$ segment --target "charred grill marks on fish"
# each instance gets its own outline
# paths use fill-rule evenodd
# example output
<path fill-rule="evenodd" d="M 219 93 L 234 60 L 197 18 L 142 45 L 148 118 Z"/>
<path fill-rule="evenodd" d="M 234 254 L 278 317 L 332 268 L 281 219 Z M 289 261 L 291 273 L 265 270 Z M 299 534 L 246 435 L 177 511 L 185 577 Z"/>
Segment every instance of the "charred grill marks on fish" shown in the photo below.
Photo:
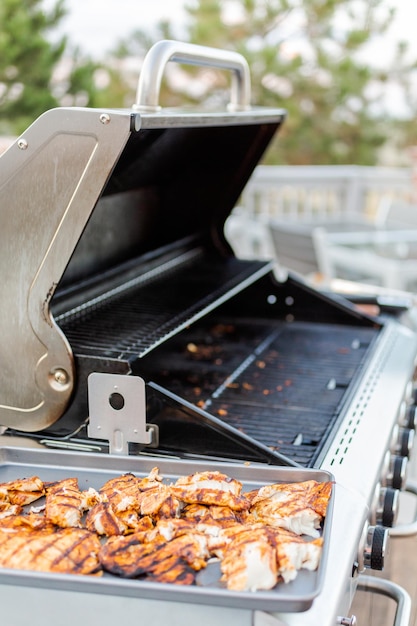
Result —
<path fill-rule="evenodd" d="M 289 583 L 302 568 L 314 570 L 318 567 L 323 542 L 320 533 L 332 490 L 332 483 L 311 481 L 268 485 L 244 494 L 240 482 L 222 473 L 213 471 L 200 472 L 179 478 L 172 484 L 164 483 L 158 469 L 154 468 L 147 477 L 139 478 L 132 474 L 126 474 L 110 479 L 99 489 L 80 490 L 77 478 L 69 478 L 53 483 L 44 483 L 37 477 L 0 484 L 0 567 L 53 572 L 96 575 L 105 572 L 118 576 L 185 585 L 195 584 L 198 572 L 213 560 L 220 561 L 221 577 L 219 582 L 229 589 L 237 591 L 253 591 L 272 588 L 279 582 Z M 23 507 L 44 495 L 45 503 L 24 512 Z"/>

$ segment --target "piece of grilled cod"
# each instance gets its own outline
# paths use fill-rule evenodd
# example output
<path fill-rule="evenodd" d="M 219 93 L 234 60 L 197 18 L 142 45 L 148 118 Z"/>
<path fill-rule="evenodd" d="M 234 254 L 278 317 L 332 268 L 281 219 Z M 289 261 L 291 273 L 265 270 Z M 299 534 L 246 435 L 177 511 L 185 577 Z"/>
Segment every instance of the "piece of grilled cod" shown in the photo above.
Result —
<path fill-rule="evenodd" d="M 281 528 L 271 528 L 254 525 L 226 529 L 223 535 L 228 539 L 222 546 L 218 545 L 217 551 L 221 556 L 220 568 L 222 573 L 221 582 L 225 583 L 228 589 L 239 591 L 252 591 L 272 589 L 281 579 L 286 583 L 295 579 L 300 569 L 316 570 L 319 564 L 322 548 L 322 537 L 309 542 L 294 533 Z"/>
<path fill-rule="evenodd" d="M 111 537 L 102 547 L 99 554 L 100 561 L 104 569 L 116 575 L 131 578 L 142 577 L 148 580 L 185 585 L 193 584 L 196 572 L 205 567 L 208 556 L 207 546 L 205 537 L 196 533 L 184 534 L 166 542 L 160 534 L 155 540 L 143 543 L 143 533 L 135 533 L 125 536 Z"/>
<path fill-rule="evenodd" d="M 99 499 L 99 495 L 93 488 L 86 491 L 80 491 L 77 478 L 71 477 L 49 485 L 46 489 L 45 517 L 53 523 L 62 528 L 75 527 L 81 527 L 81 520 L 83 513 L 91 508 Z"/>
<path fill-rule="evenodd" d="M 19 506 L 24 506 L 37 500 L 45 494 L 44 484 L 39 477 L 35 476 L 11 481 L 4 483 L 0 483 L 0 502 L 5 502 Z"/>
<path fill-rule="evenodd" d="M 260 522 L 268 526 L 285 528 L 299 535 L 306 535 L 316 538 L 320 536 L 320 528 L 322 521 L 325 516 L 332 489 L 332 483 L 310 480 L 297 483 L 281 483 L 264 486 L 257 491 L 246 495 L 251 503 L 250 509 L 245 521 L 251 523 Z"/>
<path fill-rule="evenodd" d="M 0 529 L 0 567 L 15 569 L 72 574 L 96 575 L 102 572 L 98 557 L 100 546 L 100 540 L 96 535 L 84 529 L 70 528 L 66 529 L 60 529 L 54 532 L 46 531 L 35 531 L 30 533 L 25 531 L 10 531 L 10 529 Z"/>
<path fill-rule="evenodd" d="M 187 504 L 202 504 L 228 507 L 234 511 L 243 511 L 249 509 L 249 503 L 243 495 L 241 495 L 242 485 L 240 482 L 218 471 L 202 471 L 178 479 L 175 484 L 171 486 L 171 493 L 179 500 Z"/>
<path fill-rule="evenodd" d="M 275 546 L 270 543 L 268 532 L 263 528 L 242 527 L 242 530 L 238 529 L 235 535 L 229 535 L 229 541 L 223 548 L 223 557 L 220 564 L 220 568 L 222 573 L 221 582 L 225 583 L 229 590 L 242 591 L 271 590 L 278 582 L 278 570 Z"/>

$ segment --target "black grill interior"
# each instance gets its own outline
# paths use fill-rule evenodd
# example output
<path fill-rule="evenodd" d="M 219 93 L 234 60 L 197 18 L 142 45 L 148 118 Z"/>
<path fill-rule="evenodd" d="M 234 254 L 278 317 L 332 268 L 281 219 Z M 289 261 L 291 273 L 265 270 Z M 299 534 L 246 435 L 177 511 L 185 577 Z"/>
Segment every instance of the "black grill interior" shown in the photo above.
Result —
<path fill-rule="evenodd" d="M 93 284 L 88 297 L 78 306 L 76 294 L 68 298 L 71 306 L 65 308 L 66 299 L 62 296 L 55 318 L 71 344 L 78 372 L 78 384 L 73 401 L 63 417 L 49 429 L 48 436 L 66 437 L 78 430 L 88 417 L 87 382 L 90 373 L 95 371 L 141 376 L 149 385 L 147 421 L 158 424 L 160 436 L 159 452 L 185 456 L 190 455 L 245 459 L 281 464 L 314 466 L 329 443 L 329 434 L 336 425 L 381 327 L 377 323 L 358 314 L 354 309 L 318 294 L 291 277 L 284 283 L 276 283 L 269 263 L 210 254 L 201 246 L 168 251 L 156 260 L 125 267 L 122 273 L 126 280 L 120 283 L 112 273 L 103 276 L 99 286 L 107 287 L 98 293 Z"/>
<path fill-rule="evenodd" d="M 328 434 L 335 425 L 365 362 L 376 333 L 376 329 L 302 322 L 291 323 L 254 320 L 221 320 L 212 318 L 199 323 L 172 339 L 160 349 L 149 355 L 140 364 L 141 375 L 200 408 L 233 429 L 257 442 L 303 466 L 313 466 L 325 446 Z M 187 423 L 171 423 L 168 439 L 179 449 L 185 444 Z M 212 446 L 207 432 L 207 449 Z"/>
<path fill-rule="evenodd" d="M 158 273 L 151 273 L 150 279 L 142 275 L 126 284 L 124 290 L 115 290 L 114 296 L 96 300 L 88 306 L 78 307 L 72 312 L 56 316 L 57 321 L 67 337 L 75 353 L 97 357 L 125 360 L 129 362 L 143 355 L 153 346 L 196 316 L 200 315 L 208 308 L 214 305 L 225 294 L 235 289 L 242 288 L 246 281 L 267 265 L 263 261 L 243 262 L 233 257 L 218 260 L 205 256 L 198 258 L 202 251 L 194 250 L 184 259 L 178 259 L 170 267 L 166 267 Z"/>

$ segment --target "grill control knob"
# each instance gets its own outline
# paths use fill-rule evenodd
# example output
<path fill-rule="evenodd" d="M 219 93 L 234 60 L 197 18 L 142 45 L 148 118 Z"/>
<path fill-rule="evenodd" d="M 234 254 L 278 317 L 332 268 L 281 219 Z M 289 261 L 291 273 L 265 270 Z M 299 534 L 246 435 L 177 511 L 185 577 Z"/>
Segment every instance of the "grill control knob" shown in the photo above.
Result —
<path fill-rule="evenodd" d="M 375 515 L 376 524 L 391 528 L 395 525 L 398 514 L 399 506 L 399 491 L 390 487 L 381 488 L 379 494 L 379 499 L 376 510 Z"/>
<path fill-rule="evenodd" d="M 413 404 L 402 403 L 399 414 L 398 421 L 399 425 L 403 427 L 408 428 L 415 430 L 417 429 L 417 405 L 413 403 Z"/>
<path fill-rule="evenodd" d="M 405 487 L 407 472 L 407 468 L 408 460 L 406 457 L 393 455 L 389 457 L 388 467 L 385 476 L 383 476 L 381 481 L 383 486 L 390 487 L 401 490 Z"/>
<path fill-rule="evenodd" d="M 383 570 L 387 544 L 388 538 L 388 530 L 381 526 L 368 526 L 364 549 L 363 564 L 365 568 L 379 571 Z"/>
<path fill-rule="evenodd" d="M 397 441 L 395 446 L 393 450 L 394 454 L 405 457 L 409 457 L 413 446 L 414 438 L 414 430 L 406 428 L 399 428 L 398 431 Z"/>

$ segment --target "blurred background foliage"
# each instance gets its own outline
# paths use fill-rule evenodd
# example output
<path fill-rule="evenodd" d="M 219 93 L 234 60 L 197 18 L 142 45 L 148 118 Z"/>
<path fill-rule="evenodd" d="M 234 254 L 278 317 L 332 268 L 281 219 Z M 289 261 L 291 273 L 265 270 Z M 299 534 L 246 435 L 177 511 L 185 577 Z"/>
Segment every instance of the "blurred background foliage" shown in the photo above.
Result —
<path fill-rule="evenodd" d="M 412 87 L 417 67 L 417 59 L 410 59 L 408 43 L 400 40 L 391 50 L 389 63 L 372 57 L 372 43 L 387 32 L 395 16 L 395 0 L 185 0 L 186 24 L 179 38 L 169 18 L 155 25 L 154 31 L 133 31 L 111 49 L 103 52 L 103 60 L 93 60 L 72 46 L 67 37 L 51 38 L 66 13 L 65 0 L 58 0 L 47 12 L 41 0 L 0 0 L 0 134 L 19 134 L 42 112 L 55 106 L 130 107 L 134 102 L 140 61 L 153 43 L 160 39 L 175 39 L 237 51 L 245 56 L 251 69 L 253 104 L 285 108 L 288 112 L 287 122 L 266 156 L 269 164 L 343 164 L 378 165 L 385 159 L 398 159 L 417 142 L 416 114 L 417 104 Z M 206 68 L 168 65 L 161 93 L 161 104 L 165 106 L 227 102 L 230 88 L 228 73 Z M 406 107 L 405 113 L 397 116 L 387 107 L 385 95 L 390 88 L 400 91 Z"/>
<path fill-rule="evenodd" d="M 64 103 L 71 104 L 88 104 L 94 107 L 96 89 L 90 78 L 97 65 L 89 60 L 83 58 L 79 51 L 73 50 L 69 59 L 65 57 L 68 44 L 67 37 L 61 37 L 54 44 L 49 41 L 48 34 L 56 28 L 65 15 L 65 7 L 64 0 L 58 0 L 50 12 L 45 12 L 41 0 L 1 0 L 0 5 L 0 133 L 5 134 L 19 134 L 38 116 L 46 110 Z"/>

